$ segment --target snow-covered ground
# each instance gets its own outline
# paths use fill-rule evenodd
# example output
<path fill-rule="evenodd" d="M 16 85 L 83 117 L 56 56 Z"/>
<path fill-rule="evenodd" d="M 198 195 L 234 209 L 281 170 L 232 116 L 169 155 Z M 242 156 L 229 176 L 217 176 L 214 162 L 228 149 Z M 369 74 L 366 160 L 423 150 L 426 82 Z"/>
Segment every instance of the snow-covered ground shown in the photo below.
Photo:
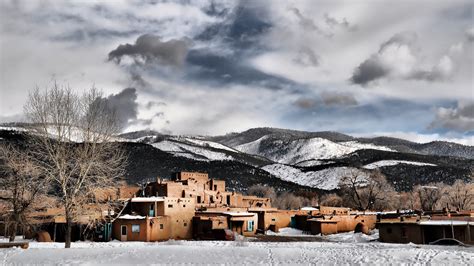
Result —
<path fill-rule="evenodd" d="M 17 248 L 0 249 L 0 265 L 45 264 L 92 265 L 141 264 L 220 264 L 241 265 L 310 264 L 327 265 L 366 264 L 372 265 L 415 264 L 456 265 L 474 265 L 474 248 L 404 244 L 388 244 L 375 242 L 365 243 L 321 242 L 259 242 L 237 241 L 231 242 L 209 241 L 171 241 L 155 243 L 131 242 L 122 242 L 114 241 L 106 243 L 97 243 L 85 242 L 73 243 L 71 249 L 63 249 L 63 243 L 30 243 L 30 248 L 25 250 Z"/>
<path fill-rule="evenodd" d="M 296 168 L 287 165 L 279 164 L 273 164 L 262 167 L 262 169 L 274 175 L 283 180 L 296 183 L 300 185 L 313 187 L 326 190 L 330 190 L 338 188 L 341 178 L 347 175 L 350 175 L 352 171 L 356 171 L 360 176 L 367 176 L 367 174 L 355 168 L 345 167 L 338 167 L 330 168 L 318 171 L 303 172 Z"/>
<path fill-rule="evenodd" d="M 242 152 L 263 156 L 276 162 L 287 164 L 296 164 L 300 162 L 312 159 L 327 159 L 336 158 L 353 152 L 362 149 L 373 149 L 389 151 L 394 151 L 387 147 L 370 144 L 366 144 L 353 141 L 337 143 L 326 139 L 321 138 L 299 139 L 287 142 L 280 140 L 273 140 L 271 147 L 260 147 L 269 136 L 265 136 L 257 140 L 234 147 L 236 149 Z"/>
<path fill-rule="evenodd" d="M 400 160 L 382 160 L 380 161 L 374 162 L 366 165 L 362 168 L 369 169 L 375 169 L 380 167 L 397 165 L 398 164 L 407 164 L 419 166 L 436 166 L 436 164 L 425 163 L 421 162 L 410 161 Z"/>

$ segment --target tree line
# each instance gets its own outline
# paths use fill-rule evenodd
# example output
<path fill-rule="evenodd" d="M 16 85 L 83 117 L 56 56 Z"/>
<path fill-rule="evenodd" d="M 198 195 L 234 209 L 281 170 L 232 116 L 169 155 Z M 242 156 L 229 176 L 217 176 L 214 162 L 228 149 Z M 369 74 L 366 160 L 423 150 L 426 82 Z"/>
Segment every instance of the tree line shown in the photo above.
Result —
<path fill-rule="evenodd" d="M 352 171 L 340 179 L 338 192 L 321 194 L 311 193 L 300 193 L 296 194 L 289 192 L 276 193 L 274 188 L 261 185 L 255 185 L 250 187 L 247 193 L 253 195 L 270 198 L 272 201 L 272 206 L 282 209 L 297 209 L 304 206 L 314 206 L 318 205 L 337 207 L 347 207 L 355 210 L 364 211 L 411 210 L 427 211 L 440 210 L 443 208 L 447 208 L 451 210 L 470 210 L 474 209 L 474 172 L 469 181 L 457 180 L 451 185 L 446 184 L 441 182 L 415 186 L 412 191 L 404 192 L 397 192 L 380 171 L 374 171 L 367 173 L 360 171 Z"/>

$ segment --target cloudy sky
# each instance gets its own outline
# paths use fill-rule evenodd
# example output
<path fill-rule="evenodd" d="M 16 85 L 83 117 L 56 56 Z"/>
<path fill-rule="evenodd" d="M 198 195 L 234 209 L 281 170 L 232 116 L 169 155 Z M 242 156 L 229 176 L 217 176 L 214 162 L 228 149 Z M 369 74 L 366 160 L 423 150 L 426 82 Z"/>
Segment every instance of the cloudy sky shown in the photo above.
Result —
<path fill-rule="evenodd" d="M 0 5 L 0 80 L 0 122 L 21 120 L 22 107 L 29 91 L 36 86 L 45 89 L 55 81 L 81 91 L 94 86 L 103 90 L 112 104 L 118 108 L 124 131 L 151 129 L 173 134 L 220 134 L 265 126 L 315 131 L 334 130 L 359 136 L 384 135 L 398 136 L 421 142 L 436 139 L 448 139 L 474 146 L 474 55 L 474 4 L 470 1 L 443 0 L 421 1 L 378 1 L 374 0 L 338 1 L 102 1 L 3 1 Z"/>

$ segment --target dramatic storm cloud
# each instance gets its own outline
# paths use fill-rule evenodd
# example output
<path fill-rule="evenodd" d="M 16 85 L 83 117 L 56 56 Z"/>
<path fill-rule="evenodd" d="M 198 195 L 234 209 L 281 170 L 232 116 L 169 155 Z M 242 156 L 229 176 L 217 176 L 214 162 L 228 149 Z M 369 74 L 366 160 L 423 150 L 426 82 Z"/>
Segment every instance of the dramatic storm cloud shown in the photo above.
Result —
<path fill-rule="evenodd" d="M 414 79 L 432 81 L 442 81 L 450 76 L 453 70 L 453 63 L 451 59 L 448 55 L 444 55 L 435 66 L 425 70 L 420 67 L 420 60 L 415 51 L 415 46 L 417 38 L 416 34 L 412 32 L 403 32 L 395 35 L 381 45 L 379 51 L 363 62 L 356 68 L 352 77 L 351 81 L 357 84 L 366 85 L 371 82 L 389 76 L 396 78 L 407 79 Z"/>
<path fill-rule="evenodd" d="M 138 105 L 136 101 L 137 99 L 137 94 L 136 89 L 132 88 L 127 88 L 117 94 L 113 94 L 105 98 L 100 99 L 100 101 L 104 102 L 108 107 L 115 111 L 119 125 L 122 128 L 126 128 L 130 122 L 137 118 L 137 111 Z"/>
<path fill-rule="evenodd" d="M 463 132 L 467 132 L 469 131 L 474 132 L 474 102 L 458 102 L 457 106 L 450 108 L 446 108 L 442 107 L 437 109 L 436 114 L 435 120 L 431 123 L 430 128 L 437 128 L 449 130 L 453 130 Z"/>
<path fill-rule="evenodd" d="M 137 61 L 142 61 L 149 63 L 156 60 L 160 63 L 176 66 L 179 66 L 183 64 L 187 53 L 188 45 L 186 40 L 177 40 L 161 41 L 159 37 L 151 34 L 146 34 L 139 37 L 134 44 L 119 45 L 116 49 L 110 52 L 108 56 L 110 60 L 114 60 L 119 64 L 123 56 L 129 56 L 133 58 Z"/>
<path fill-rule="evenodd" d="M 474 99 L 473 68 L 474 30 L 472 23 L 474 5 L 470 0 L 399 2 L 386 0 L 376 1 L 270 1 L 191 0 L 187 1 L 24 1 L 0 1 L 0 121 L 22 120 L 22 108 L 29 90 L 36 87 L 46 88 L 54 82 L 63 83 L 80 91 L 94 86 L 105 91 L 103 100 L 116 108 L 124 131 L 147 129 L 179 134 L 222 134 L 260 126 L 271 126 L 315 131 L 334 130 L 357 135 L 372 134 L 376 132 L 415 139 L 452 139 L 465 144 L 474 135 L 472 109 Z"/>

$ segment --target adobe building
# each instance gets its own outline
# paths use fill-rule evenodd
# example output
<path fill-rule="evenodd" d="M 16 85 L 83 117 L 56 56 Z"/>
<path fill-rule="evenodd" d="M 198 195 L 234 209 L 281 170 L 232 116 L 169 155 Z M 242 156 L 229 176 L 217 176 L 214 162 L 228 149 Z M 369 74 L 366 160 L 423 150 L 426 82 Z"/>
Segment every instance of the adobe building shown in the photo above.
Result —
<path fill-rule="evenodd" d="M 247 196 L 234 192 L 227 192 L 225 186 L 225 181 L 223 180 L 210 179 L 207 173 L 183 172 L 179 172 L 169 181 L 164 181 L 160 179 L 147 185 L 144 191 L 145 196 L 181 197 L 186 198 L 194 198 L 196 203 L 196 208 L 217 208 L 222 207 L 239 208 L 243 207 L 247 208 L 256 207 L 271 208 L 271 203 L 269 198 L 261 198 L 253 196 Z"/>
<path fill-rule="evenodd" d="M 214 229 L 229 229 L 238 234 L 245 236 L 254 236 L 256 233 L 258 221 L 258 217 L 257 214 L 244 211 L 204 211 L 200 212 L 196 212 L 196 215 L 193 220 L 194 232 L 197 236 L 203 233 L 210 231 Z"/>
<path fill-rule="evenodd" d="M 380 242 L 397 243 L 429 244 L 437 240 L 445 238 L 453 238 L 466 244 L 474 244 L 474 211 L 468 211 L 454 212 L 444 211 L 431 214 L 431 216 L 411 215 L 402 215 L 396 219 L 395 218 L 381 219 L 377 224 L 379 231 Z"/>
<path fill-rule="evenodd" d="M 437 240 L 445 238 L 453 238 L 466 244 L 474 244 L 474 222 L 450 220 L 430 220 L 428 221 L 415 221 L 381 222 L 377 223 L 379 230 L 379 237 L 381 242 L 396 243 L 404 243 L 429 244 Z"/>
<path fill-rule="evenodd" d="M 207 173 L 185 172 L 179 172 L 170 180 L 160 180 L 147 184 L 145 188 L 137 193 L 140 197 L 131 198 L 119 216 L 113 223 L 113 237 L 123 241 L 156 241 L 170 239 L 189 239 L 200 233 L 216 229 L 228 229 L 245 236 L 255 235 L 258 227 L 258 213 L 248 211 L 254 208 L 261 210 L 271 209 L 271 199 L 243 195 L 238 193 L 225 191 L 225 180 L 210 179 Z"/>
<path fill-rule="evenodd" d="M 317 208 L 307 207 L 300 209 L 308 212 L 304 213 L 299 213 L 294 215 L 294 227 L 304 231 L 307 231 L 314 235 L 320 234 L 323 235 L 333 234 L 345 232 L 358 231 L 366 233 L 370 230 L 374 229 L 377 221 L 377 216 L 370 213 L 366 214 L 355 212 L 350 212 L 350 208 L 336 207 L 320 206 Z"/>
<path fill-rule="evenodd" d="M 127 211 L 128 214 L 120 215 L 113 223 L 113 238 L 123 241 L 146 241 L 144 242 L 172 239 L 192 239 L 192 221 L 194 214 L 194 206 L 194 198 L 155 197 L 135 197 L 128 202 Z"/>

